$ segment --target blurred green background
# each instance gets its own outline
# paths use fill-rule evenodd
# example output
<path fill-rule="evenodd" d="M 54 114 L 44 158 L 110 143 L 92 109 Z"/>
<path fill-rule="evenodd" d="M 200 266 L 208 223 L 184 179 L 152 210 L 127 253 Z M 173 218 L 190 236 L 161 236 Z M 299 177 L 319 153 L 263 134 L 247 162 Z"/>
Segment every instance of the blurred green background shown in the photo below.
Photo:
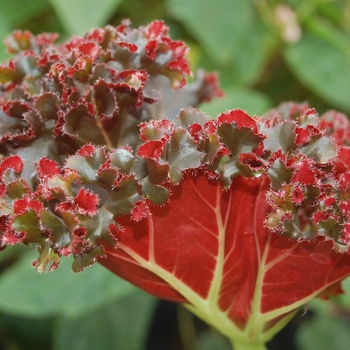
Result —
<path fill-rule="evenodd" d="M 201 107 L 213 116 L 227 109 L 240 107 L 252 114 L 260 114 L 283 101 L 307 101 L 321 113 L 329 109 L 337 109 L 345 113 L 350 112 L 350 0 L 291 0 L 287 1 L 269 0 L 0 0 L 0 39 L 2 40 L 15 29 L 29 30 L 36 34 L 45 31 L 59 33 L 62 41 L 73 35 L 80 35 L 91 28 L 107 24 L 118 25 L 123 18 L 129 18 L 135 26 L 143 25 L 154 19 L 163 19 L 170 28 L 171 37 L 185 41 L 190 47 L 190 58 L 193 72 L 199 67 L 218 72 L 225 97 Z M 98 265 L 78 275 L 71 274 L 68 260 L 53 274 L 39 275 L 31 267 L 30 261 L 34 258 L 23 249 L 12 248 L 0 253 L 0 350 L 51 350 L 115 350 L 229 350 L 229 345 L 220 335 L 209 329 L 181 307 L 156 300 L 114 276 Z M 300 350 L 347 350 L 350 343 L 350 279 L 343 286 L 348 293 L 328 303 L 317 301 L 308 306 L 308 311 L 302 312 L 284 332 L 269 344 L 269 349 Z M 4 48 L 0 52 L 0 61 L 9 57 Z"/>

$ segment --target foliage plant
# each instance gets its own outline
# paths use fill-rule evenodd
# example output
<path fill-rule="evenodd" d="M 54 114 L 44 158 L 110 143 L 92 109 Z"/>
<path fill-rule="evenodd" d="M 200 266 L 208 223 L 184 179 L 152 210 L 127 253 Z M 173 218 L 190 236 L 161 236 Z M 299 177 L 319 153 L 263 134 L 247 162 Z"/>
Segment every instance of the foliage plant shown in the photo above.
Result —
<path fill-rule="evenodd" d="M 0 67 L 0 152 L 0 224 L 2 248 L 20 243 L 36 247 L 40 256 L 32 263 L 40 272 L 57 269 L 62 257 L 73 256 L 73 271 L 78 272 L 96 262 L 155 296 L 183 304 L 196 315 L 228 337 L 236 349 L 265 349 L 265 343 L 287 324 L 299 308 L 317 296 L 325 298 L 341 293 L 341 281 L 350 274 L 350 148 L 349 121 L 345 115 L 332 110 L 320 116 L 306 104 L 285 103 L 261 116 L 250 116 L 241 109 L 228 110 L 213 119 L 194 107 L 203 102 L 222 95 L 215 74 L 199 71 L 191 83 L 186 84 L 186 76 L 191 74 L 186 57 L 187 45 L 169 38 L 167 27 L 160 20 L 135 29 L 125 20 L 121 25 L 93 30 L 81 37 L 74 37 L 62 44 L 55 44 L 56 36 L 51 34 L 33 35 L 29 32 L 15 32 L 6 40 L 7 50 L 16 55 Z"/>

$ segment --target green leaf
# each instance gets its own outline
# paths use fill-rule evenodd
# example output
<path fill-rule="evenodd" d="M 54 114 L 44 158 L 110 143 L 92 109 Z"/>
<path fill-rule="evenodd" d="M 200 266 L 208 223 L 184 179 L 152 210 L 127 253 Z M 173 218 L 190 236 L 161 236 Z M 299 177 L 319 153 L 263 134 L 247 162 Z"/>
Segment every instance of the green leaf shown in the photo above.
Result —
<path fill-rule="evenodd" d="M 343 350 L 347 348 L 350 343 L 350 337 L 349 326 L 345 319 L 336 318 L 329 315 L 320 315 L 312 320 L 303 324 L 298 330 L 296 338 L 298 349 L 303 350 L 312 350 L 316 349 L 321 350 Z"/>
<path fill-rule="evenodd" d="M 128 174 L 129 174 L 134 163 L 134 158 L 133 154 L 129 151 L 125 149 L 121 148 L 120 148 L 113 150 L 113 151 L 110 156 L 111 162 L 111 166 L 116 167 L 122 172 Z"/>
<path fill-rule="evenodd" d="M 5 16 L 1 13 L 0 14 L 0 43 L 3 43 L 3 42 L 8 35 L 10 34 L 11 30 L 10 24 L 8 22 Z M 6 52 L 5 46 L 2 44 L 0 46 L 0 62 L 10 57 L 10 54 Z"/>
<path fill-rule="evenodd" d="M 115 99 L 114 95 L 110 90 L 106 82 L 102 80 L 100 80 L 94 85 L 93 94 L 92 92 L 93 98 L 93 100 L 96 107 L 97 112 L 101 118 L 101 116 L 107 117 L 111 117 L 117 108 Z"/>
<path fill-rule="evenodd" d="M 64 221 L 50 211 L 45 209 L 41 211 L 40 216 L 41 224 L 42 228 L 49 231 L 53 241 L 56 246 L 60 247 L 67 246 L 70 242 L 70 235 L 64 222 Z"/>
<path fill-rule="evenodd" d="M 13 315 L 28 317 L 46 317 L 59 315 L 72 316 L 78 316 L 90 311 L 100 306 L 110 302 L 116 298 L 121 298 L 136 290 L 133 286 L 114 275 L 100 265 L 95 265 L 93 269 L 88 269 L 81 273 L 77 274 L 73 274 L 70 269 L 71 263 L 71 259 L 63 259 L 59 268 L 53 273 L 40 274 L 32 267 L 30 262 L 37 257 L 32 254 L 25 256 L 16 264 L 4 272 L 0 278 L 0 311 Z"/>
<path fill-rule="evenodd" d="M 90 240 L 94 243 L 103 237 L 104 242 L 109 242 L 110 236 L 108 228 L 113 221 L 113 215 L 109 212 L 103 207 L 98 209 L 97 214 L 91 217 L 80 218 L 80 221 L 87 230 Z M 111 240 L 110 243 L 113 244 L 113 240 Z"/>
<path fill-rule="evenodd" d="M 182 176 L 180 172 L 189 168 L 194 168 L 199 166 L 203 153 L 197 150 L 197 146 L 195 142 L 191 137 L 189 133 L 184 129 L 179 129 L 174 130 L 175 131 L 171 138 L 168 151 L 168 159 L 170 167 L 170 172 L 169 174 L 172 182 L 179 182 Z"/>
<path fill-rule="evenodd" d="M 41 238 L 41 231 L 39 225 L 39 221 L 36 213 L 32 210 L 28 210 L 28 211 L 22 214 L 17 216 L 13 219 L 12 226 L 17 232 L 26 232 L 26 236 L 25 241 L 28 239 L 29 242 L 35 242 L 36 240 Z"/>
<path fill-rule="evenodd" d="M 195 36 L 203 45 L 208 55 L 210 55 L 213 61 L 223 64 L 228 62 L 231 58 L 235 49 L 241 50 L 240 43 L 241 45 L 251 25 L 256 19 L 252 2 L 239 0 L 166 0 L 170 13 L 186 26 L 189 32 Z"/>
<path fill-rule="evenodd" d="M 16 60 L 16 68 L 23 76 L 28 75 L 26 76 L 31 76 L 35 78 L 39 78 L 39 77 L 42 73 L 38 67 L 37 63 L 37 59 L 33 56 L 23 56 L 19 58 L 21 59 Z"/>
<path fill-rule="evenodd" d="M 333 140 L 328 137 L 324 136 L 321 137 L 314 140 L 312 140 L 305 146 L 301 148 L 302 152 L 306 154 L 308 157 L 312 157 L 313 158 L 318 162 L 322 163 L 326 163 L 336 156 L 337 152 L 336 153 L 336 148 L 334 143 Z"/>
<path fill-rule="evenodd" d="M 224 123 L 218 128 L 218 132 L 224 144 L 229 148 L 231 152 L 233 157 L 235 157 L 242 153 L 249 153 L 253 151 L 259 144 L 262 140 L 262 137 L 257 135 L 248 127 L 243 127 L 239 129 L 235 128 L 228 124 Z"/>
<path fill-rule="evenodd" d="M 143 192 L 146 196 L 152 203 L 160 205 L 166 203 L 169 197 L 169 191 L 164 187 L 160 185 L 155 184 L 151 182 L 150 182 L 148 178 L 146 178 L 143 182 L 142 186 L 143 188 Z"/>
<path fill-rule="evenodd" d="M 63 131 L 69 135 L 80 140 L 84 144 L 91 142 L 98 145 L 102 145 L 105 144 L 105 140 L 100 130 L 97 125 L 97 121 L 95 116 L 91 115 L 86 105 L 81 104 L 74 107 L 66 114 L 65 119 L 65 123 L 63 126 Z M 95 130 L 92 134 L 91 130 Z"/>
<path fill-rule="evenodd" d="M 289 47 L 285 52 L 285 58 L 290 68 L 299 80 L 314 92 L 331 104 L 346 111 L 350 111 L 350 102 L 349 98 L 350 84 L 350 40 L 344 40 L 344 44 L 335 39 L 331 40 L 334 36 L 318 35 L 321 33 L 313 33 L 311 32 L 304 35 L 301 41 Z"/>
<path fill-rule="evenodd" d="M 56 119 L 57 117 L 57 111 L 59 107 L 60 102 L 57 96 L 53 93 L 44 93 L 38 97 L 35 103 L 35 105 L 39 112 L 41 116 L 44 120 L 52 119 Z"/>
<path fill-rule="evenodd" d="M 67 168 L 76 170 L 79 175 L 83 181 L 89 182 L 96 181 L 98 175 L 98 171 L 101 165 L 106 161 L 106 157 L 105 152 L 103 148 L 96 148 L 90 156 L 74 155 L 68 158 L 65 166 Z"/>
<path fill-rule="evenodd" d="M 226 110 L 235 109 L 239 108 L 245 111 L 250 115 L 260 115 L 267 111 L 268 109 L 272 107 L 272 103 L 269 98 L 265 95 L 261 93 L 251 90 L 233 89 L 225 90 L 225 94 L 224 98 L 216 99 L 214 101 L 200 105 L 200 109 L 205 112 L 212 117 L 216 117 L 220 113 Z"/>
<path fill-rule="evenodd" d="M 21 198 L 24 194 L 28 193 L 28 188 L 27 188 L 25 183 L 22 179 L 18 179 L 18 180 L 10 182 L 7 186 L 7 195 L 12 199 L 17 199 Z"/>
<path fill-rule="evenodd" d="M 87 253 L 81 254 L 75 256 L 74 259 L 72 266 L 72 271 L 78 273 L 83 272 L 87 267 L 91 267 L 95 262 L 96 261 L 96 257 L 101 256 L 103 256 L 103 250 L 101 246 L 97 246 Z"/>
<path fill-rule="evenodd" d="M 38 244 L 37 248 L 39 255 L 38 259 L 36 260 L 35 261 L 34 265 L 37 271 L 41 273 L 48 271 L 58 265 L 60 260 L 60 257 L 49 244 L 51 243 L 42 239 L 41 240 L 40 244 Z"/>
<path fill-rule="evenodd" d="M 267 136 L 267 139 L 264 140 L 264 145 L 265 149 L 272 150 L 270 151 L 275 152 L 281 149 L 286 155 L 291 149 L 295 148 L 295 123 L 290 121 L 291 122 L 286 122 L 282 124 L 279 124 L 273 127 L 267 128 L 267 127 L 262 129 L 261 132 Z"/>
<path fill-rule="evenodd" d="M 281 185 L 284 183 L 289 182 L 292 176 L 292 174 L 291 170 L 287 168 L 285 164 L 279 159 L 277 159 L 271 166 L 268 170 L 267 172 L 270 179 L 272 188 L 277 190 L 281 189 Z"/>
<path fill-rule="evenodd" d="M 129 214 L 133 208 L 136 202 L 142 199 L 140 192 L 140 186 L 137 180 L 132 176 L 124 177 L 113 190 L 110 194 L 107 200 L 104 205 L 104 209 L 108 210 L 111 213 L 116 216 Z"/>
<path fill-rule="evenodd" d="M 222 72 L 220 80 L 223 86 L 233 86 L 252 85 L 261 78 L 262 71 L 267 63 L 277 42 L 273 32 L 267 26 L 257 14 L 251 1 L 227 0 L 212 1 L 208 0 L 194 0 L 186 1 L 168 0 L 168 8 L 176 18 L 185 25 L 191 35 L 195 36 L 201 44 L 201 50 L 206 52 L 199 55 L 199 66 L 211 70 L 217 70 L 219 64 Z M 192 49 L 196 50 L 196 45 L 191 45 L 190 55 L 193 54 Z"/>
<path fill-rule="evenodd" d="M 157 300 L 141 291 L 137 291 L 115 301 L 91 313 L 79 318 L 63 318 L 58 321 L 55 328 L 54 337 L 54 346 L 55 350 L 64 350 L 68 349 L 81 350 L 112 349 L 133 350 L 144 349 L 145 340 L 149 330 L 154 308 Z"/>
<path fill-rule="evenodd" d="M 196 124 L 203 125 L 207 122 L 207 118 L 206 114 L 199 110 L 195 108 L 187 107 L 189 108 L 186 108 L 181 110 L 177 120 L 176 121 L 176 125 L 182 126 L 186 127 L 196 123 Z"/>
<path fill-rule="evenodd" d="M 18 71 L 9 68 L 5 66 L 1 66 L 3 67 L 0 67 L 0 83 L 7 83 L 15 81 L 20 81 L 21 77 L 21 73 L 20 75 Z"/>
<path fill-rule="evenodd" d="M 25 21 L 32 17 L 50 9 L 47 0 L 1 0 L 0 5 L 0 11 L 1 15 L 5 18 L 8 23 L 17 24 L 22 21 Z"/>
<path fill-rule="evenodd" d="M 57 146 L 51 134 L 43 135 L 41 137 L 36 139 L 29 144 L 24 147 L 19 148 L 16 154 L 24 160 L 29 162 L 25 162 L 25 167 L 24 171 L 26 176 L 25 178 L 28 182 L 36 175 L 32 173 L 33 171 L 36 173 L 34 164 L 41 158 L 44 157 L 48 157 L 51 159 L 59 159 L 57 152 Z M 23 172 L 22 177 L 23 179 Z"/>
<path fill-rule="evenodd" d="M 222 74 L 222 84 L 225 86 L 232 86 L 233 84 L 236 86 L 251 85 L 258 81 L 262 77 L 263 70 L 268 61 L 277 42 L 272 33 L 259 18 L 256 18 L 250 25 L 245 32 L 243 37 L 240 43 L 233 47 L 233 64 L 230 74 Z"/>
<path fill-rule="evenodd" d="M 111 18 L 121 2 L 121 0 L 49 0 L 61 22 L 68 34 L 82 34 L 92 28 L 105 25 L 110 18 Z"/>

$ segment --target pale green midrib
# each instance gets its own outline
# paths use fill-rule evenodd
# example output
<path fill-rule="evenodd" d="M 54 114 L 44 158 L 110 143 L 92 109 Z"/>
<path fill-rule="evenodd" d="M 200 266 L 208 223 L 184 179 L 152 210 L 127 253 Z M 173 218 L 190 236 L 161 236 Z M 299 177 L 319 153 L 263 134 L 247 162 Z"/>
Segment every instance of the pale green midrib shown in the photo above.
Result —
<path fill-rule="evenodd" d="M 264 326 L 264 322 L 262 322 L 261 306 L 261 302 L 263 282 L 263 278 L 266 272 L 265 265 L 266 260 L 268 251 L 270 238 L 270 233 L 267 238 L 267 241 L 264 248 L 263 254 L 259 263 L 258 273 L 256 281 L 252 304 L 252 311 L 245 330 L 249 337 L 254 340 L 258 341 L 263 338 L 263 332 L 262 330 Z M 258 339 L 255 338 L 258 337 Z"/>
<path fill-rule="evenodd" d="M 261 301 L 263 284 L 263 280 L 266 270 L 265 266 L 270 245 L 270 240 L 271 236 L 268 234 L 262 255 L 261 254 L 259 243 L 256 231 L 257 230 L 256 223 L 257 208 L 257 204 L 255 201 L 253 223 L 254 236 L 257 252 L 258 273 L 257 274 L 254 292 L 252 303 L 251 314 L 245 329 L 245 331 L 252 340 L 261 341 L 263 334 L 263 330 L 264 324 L 261 320 Z M 260 194 L 260 188 L 259 191 Z"/>
<path fill-rule="evenodd" d="M 137 262 L 142 267 L 154 273 L 166 282 L 171 286 L 188 301 L 192 305 L 186 305 L 189 309 L 209 324 L 216 328 L 220 329 L 221 332 L 229 338 L 233 337 L 242 341 L 246 341 L 245 332 L 236 327 L 232 321 L 228 319 L 226 314 L 216 307 L 212 307 L 208 300 L 201 297 L 185 284 L 171 273 L 157 265 L 150 262 L 144 259 L 127 247 L 120 243 L 119 248 L 121 249 Z"/>
<path fill-rule="evenodd" d="M 266 264 L 267 257 L 270 245 L 271 233 L 269 233 L 259 266 L 256 282 L 252 305 L 252 312 L 245 330 L 249 335 L 254 337 L 255 333 L 259 337 L 256 341 L 266 342 L 281 329 L 287 324 L 294 314 L 293 311 L 297 311 L 301 306 L 315 297 L 320 291 L 314 293 L 307 296 L 307 297 L 285 307 L 279 308 L 270 312 L 264 313 L 261 312 L 262 291 L 264 277 L 267 271 L 272 267 L 271 264 Z M 274 326 L 264 332 L 263 328 L 266 323 L 283 315 L 286 315 Z"/>
<path fill-rule="evenodd" d="M 295 306 L 286 312 L 280 309 L 270 313 L 271 318 L 265 318 L 265 314 L 261 313 L 262 293 L 264 276 L 271 266 L 266 263 L 268 254 L 270 247 L 271 233 L 268 233 L 267 238 L 262 255 L 261 254 L 258 239 L 255 230 L 256 230 L 255 223 L 256 207 L 255 205 L 254 214 L 254 235 L 257 249 L 258 271 L 256 279 L 254 293 L 252 303 L 251 315 L 244 331 L 250 340 L 258 344 L 266 342 L 282 328 L 290 319 L 290 315 L 288 315 L 282 319 L 275 325 L 264 332 L 263 330 L 265 323 L 275 318 L 295 310 Z"/>
<path fill-rule="evenodd" d="M 218 251 L 216 264 L 211 285 L 208 296 L 208 303 L 213 306 L 218 306 L 218 301 L 222 282 L 224 265 L 225 257 L 225 245 L 226 227 L 223 222 L 221 213 L 220 196 L 221 192 L 220 191 L 220 187 L 218 187 L 216 198 L 215 214 L 216 218 L 218 234 Z"/>

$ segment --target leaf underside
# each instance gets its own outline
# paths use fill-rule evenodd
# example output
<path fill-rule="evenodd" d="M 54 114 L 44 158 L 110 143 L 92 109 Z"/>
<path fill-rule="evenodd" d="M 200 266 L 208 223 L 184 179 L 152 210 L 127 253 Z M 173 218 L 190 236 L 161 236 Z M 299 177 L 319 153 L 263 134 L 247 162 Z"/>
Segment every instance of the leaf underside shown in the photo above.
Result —
<path fill-rule="evenodd" d="M 193 179 L 186 175 L 181 185 L 172 187 L 172 199 L 165 207 L 153 206 L 149 208 L 151 214 L 139 223 L 125 217 L 119 222 L 126 228 L 118 234 L 119 249 L 106 247 L 107 258 L 99 262 L 117 274 L 156 296 L 179 302 L 191 303 L 193 308 L 199 310 L 203 318 L 207 317 L 204 310 L 208 309 L 208 321 L 216 317 L 229 319 L 232 323 L 232 328 L 239 332 L 249 330 L 258 318 L 265 330 L 271 327 L 283 316 L 291 312 L 325 290 L 330 290 L 350 272 L 349 255 L 337 253 L 333 247 L 334 243 L 320 237 L 310 241 L 297 241 L 266 230 L 264 224 L 269 207 L 266 201 L 267 178 L 253 179 L 236 178 L 229 190 L 224 190 L 219 183 L 208 180 L 203 174 Z M 231 332 L 229 324 L 226 332 Z"/>

